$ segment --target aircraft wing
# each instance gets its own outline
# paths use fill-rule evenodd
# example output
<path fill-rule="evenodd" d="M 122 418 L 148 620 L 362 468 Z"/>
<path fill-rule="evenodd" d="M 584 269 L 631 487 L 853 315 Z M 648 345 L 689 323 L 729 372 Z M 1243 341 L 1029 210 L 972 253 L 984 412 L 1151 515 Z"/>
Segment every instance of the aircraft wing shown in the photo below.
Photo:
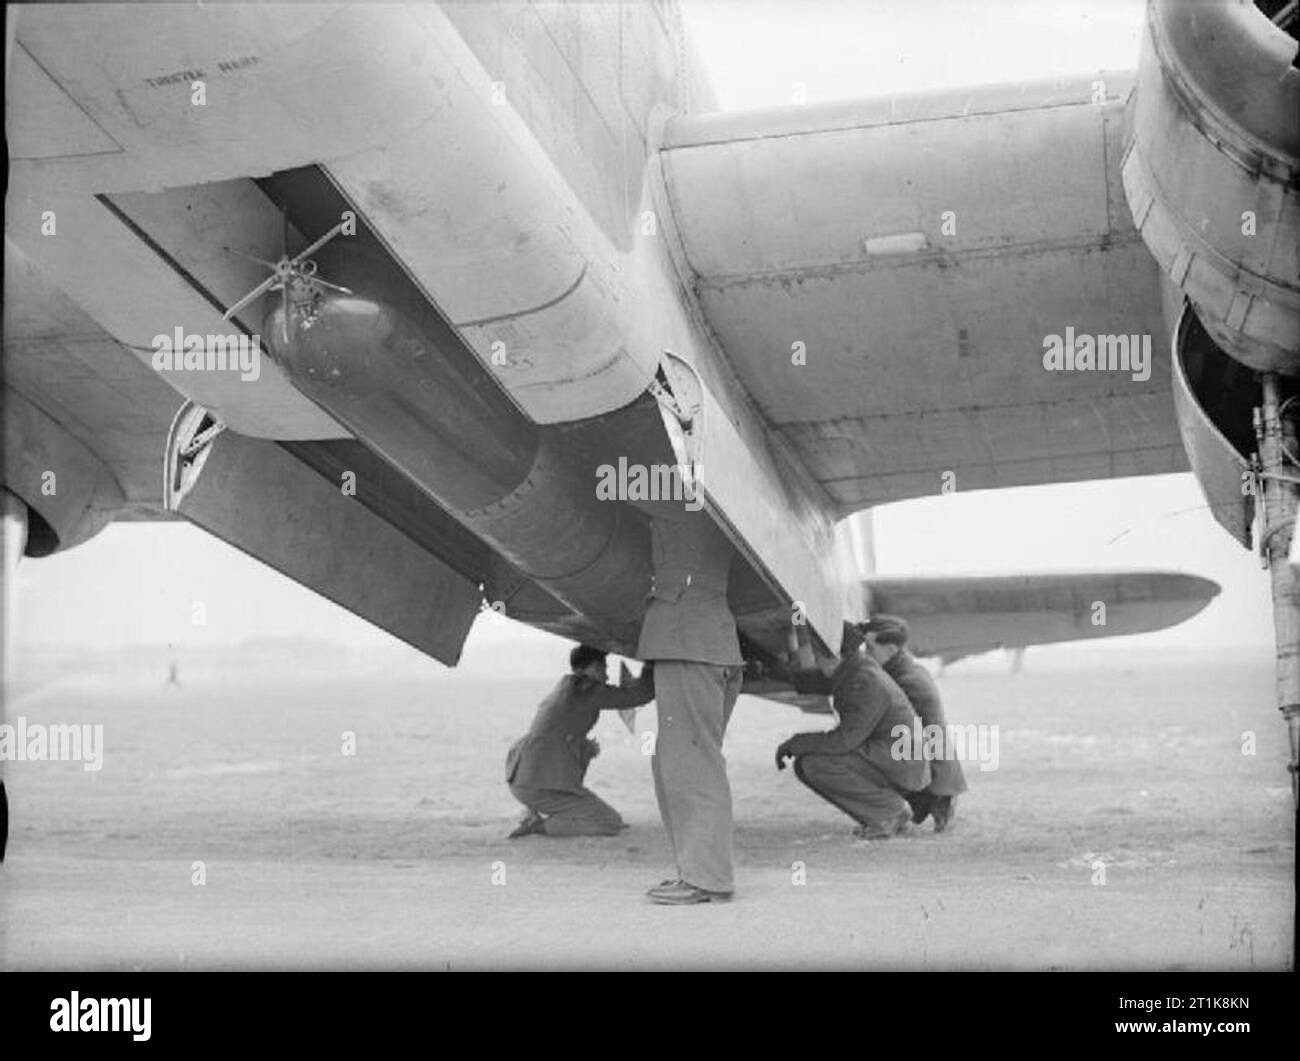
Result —
<path fill-rule="evenodd" d="M 910 626 L 909 648 L 918 656 L 938 658 L 947 663 L 1000 648 L 1022 649 L 1032 646 L 1143 633 L 1175 625 L 1199 613 L 1221 591 L 1218 584 L 1204 577 L 1169 571 L 1097 571 L 1020 574 L 914 576 L 876 576 L 861 583 L 872 612 L 903 615 Z M 796 693 L 785 683 L 770 677 L 746 682 L 746 692 L 817 714 L 831 711 L 828 696 Z"/>
<path fill-rule="evenodd" d="M 911 642 L 917 655 L 940 657 L 948 661 L 1002 647 L 1014 648 L 1147 632 L 1178 624 L 1201 611 L 1221 590 L 1215 582 L 1199 576 L 1167 571 L 1115 572 L 1101 571 L 995 575 L 901 576 L 872 578 L 863 583 L 874 611 L 905 616 L 911 628 Z"/>
<path fill-rule="evenodd" d="M 799 457 L 840 514 L 937 492 L 1172 472 L 1187 468 L 1173 420 L 1167 326 L 1162 319 L 1162 274 L 1135 229 L 1120 183 L 1124 104 L 1133 76 L 1116 76 L 741 114 L 708 114 L 677 119 L 669 127 L 660 163 L 679 238 L 679 259 L 728 358 L 769 425 Z M 1150 344 L 1149 374 L 1120 371 L 1047 371 L 1045 337 L 1077 335 L 1124 334 Z"/>

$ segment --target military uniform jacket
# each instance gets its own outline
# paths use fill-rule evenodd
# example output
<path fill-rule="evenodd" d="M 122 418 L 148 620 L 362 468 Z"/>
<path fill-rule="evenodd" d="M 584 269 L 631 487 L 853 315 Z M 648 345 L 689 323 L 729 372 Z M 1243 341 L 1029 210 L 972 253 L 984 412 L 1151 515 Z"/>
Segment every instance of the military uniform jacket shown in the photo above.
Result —
<path fill-rule="evenodd" d="M 726 666 L 743 664 L 734 619 L 727 602 L 728 572 L 734 549 L 703 511 L 692 512 L 674 506 L 660 505 L 651 521 L 653 567 L 654 571 L 636 654 L 642 660 L 686 660 Z"/>
<path fill-rule="evenodd" d="M 955 795 L 966 790 L 967 786 L 960 763 L 947 757 L 952 747 L 948 737 L 941 698 L 936 684 L 926 668 L 904 650 L 897 653 L 884 665 L 884 670 L 904 691 L 924 726 L 937 726 L 942 728 L 945 753 L 931 761 L 932 784 L 936 793 Z"/>
<path fill-rule="evenodd" d="M 914 758 L 896 759 L 891 752 L 896 740 L 893 731 L 896 726 L 906 726 L 909 736 L 905 749 L 911 750 L 911 733 L 916 716 L 904 692 L 863 647 L 844 658 L 828 682 L 839 724 L 831 731 L 800 733 L 786 743 L 791 755 L 816 754 L 859 754 L 878 767 L 900 788 L 911 791 L 924 789 L 930 782 L 930 764 L 917 754 Z M 799 692 L 825 691 L 826 680 L 817 676 L 796 675 L 795 686 Z"/>
<path fill-rule="evenodd" d="M 593 681 L 575 674 L 565 675 L 540 705 L 528 732 L 510 747 L 506 762 L 506 782 L 526 787 L 574 792 L 581 791 L 587 763 L 583 750 L 584 738 L 598 720 L 600 710 L 641 706 L 653 699 L 653 680 L 649 672 L 643 672 L 641 678 L 628 689 Z"/>
<path fill-rule="evenodd" d="M 895 654 L 882 668 L 899 686 L 908 698 L 914 710 L 924 726 L 945 724 L 941 699 L 937 686 L 928 671 L 905 649 Z"/>

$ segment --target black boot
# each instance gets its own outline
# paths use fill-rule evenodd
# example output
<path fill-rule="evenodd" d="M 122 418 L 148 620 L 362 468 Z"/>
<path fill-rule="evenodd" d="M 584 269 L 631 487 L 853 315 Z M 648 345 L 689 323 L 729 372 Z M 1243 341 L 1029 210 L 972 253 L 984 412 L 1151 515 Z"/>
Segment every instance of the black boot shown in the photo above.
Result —
<path fill-rule="evenodd" d="M 911 820 L 913 824 L 921 824 L 931 813 L 934 802 L 934 798 L 928 790 L 904 793 L 905 798 L 911 807 L 912 811 L 912 816 Z"/>
<path fill-rule="evenodd" d="M 955 814 L 955 798 L 951 796 L 942 796 L 934 799 L 932 810 L 935 824 L 934 829 L 935 833 L 942 832 L 947 828 Z"/>

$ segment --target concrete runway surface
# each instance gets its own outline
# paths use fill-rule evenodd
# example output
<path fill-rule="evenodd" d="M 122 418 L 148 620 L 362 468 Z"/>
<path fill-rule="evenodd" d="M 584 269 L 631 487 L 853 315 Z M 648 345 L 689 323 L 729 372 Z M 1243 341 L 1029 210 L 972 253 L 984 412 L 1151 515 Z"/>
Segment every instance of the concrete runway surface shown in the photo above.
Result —
<path fill-rule="evenodd" d="M 1030 655 L 1026 673 L 1012 677 L 999 661 L 960 664 L 940 680 L 951 722 L 999 726 L 999 768 L 965 764 L 970 787 L 950 832 L 935 836 L 928 822 L 909 836 L 874 845 L 853 841 L 850 822 L 771 763 L 774 745 L 794 731 L 827 727 L 831 720 L 743 697 L 725 744 L 736 807 L 737 897 L 731 905 L 665 909 L 646 902 L 643 890 L 673 873 L 643 750 L 654 727 L 654 706 L 640 710 L 635 737 L 612 715 L 595 730 L 603 747 L 588 780 L 633 826 L 616 839 L 503 839 L 520 813 L 501 780 L 503 755 L 559 672 L 509 679 L 448 671 L 404 652 L 362 655 L 305 642 L 182 655 L 180 689 L 164 687 L 169 656 L 140 651 L 78 660 L 53 651 L 22 656 L 8 722 L 104 725 L 103 769 L 86 772 L 78 762 L 10 762 L 8 775 L 14 826 L 0 880 L 0 965 L 7 969 L 464 968 L 1282 969 L 1293 965 L 1294 812 L 1286 777 L 1285 731 L 1273 707 L 1268 656 L 1113 653 Z M 1256 734 L 1256 755 L 1241 753 L 1245 731 Z M 356 755 L 343 755 L 346 731 L 356 734 Z"/>

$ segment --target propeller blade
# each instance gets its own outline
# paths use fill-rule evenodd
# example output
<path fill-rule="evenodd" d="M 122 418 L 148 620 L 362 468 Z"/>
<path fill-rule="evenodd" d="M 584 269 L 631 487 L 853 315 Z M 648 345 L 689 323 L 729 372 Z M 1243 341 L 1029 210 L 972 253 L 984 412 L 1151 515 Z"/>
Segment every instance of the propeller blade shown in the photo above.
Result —
<path fill-rule="evenodd" d="M 351 295 L 353 292 L 350 288 L 329 282 L 317 277 L 313 277 L 310 282 L 342 293 Z"/>
<path fill-rule="evenodd" d="M 276 267 L 277 263 L 269 261 L 245 252 L 229 247 L 222 247 L 227 252 L 263 265 L 274 270 Z"/>
<path fill-rule="evenodd" d="M 296 265 L 322 247 L 342 231 L 344 226 L 343 222 L 340 222 L 323 236 L 291 260 Z"/>
<path fill-rule="evenodd" d="M 282 286 L 282 332 L 285 345 L 287 346 L 289 342 L 289 332 L 288 328 L 289 312 L 289 300 L 288 283 Z"/>
<path fill-rule="evenodd" d="M 269 277 L 224 312 L 223 320 L 229 320 L 243 308 L 263 295 L 270 289 L 275 282 L 275 277 Z"/>

